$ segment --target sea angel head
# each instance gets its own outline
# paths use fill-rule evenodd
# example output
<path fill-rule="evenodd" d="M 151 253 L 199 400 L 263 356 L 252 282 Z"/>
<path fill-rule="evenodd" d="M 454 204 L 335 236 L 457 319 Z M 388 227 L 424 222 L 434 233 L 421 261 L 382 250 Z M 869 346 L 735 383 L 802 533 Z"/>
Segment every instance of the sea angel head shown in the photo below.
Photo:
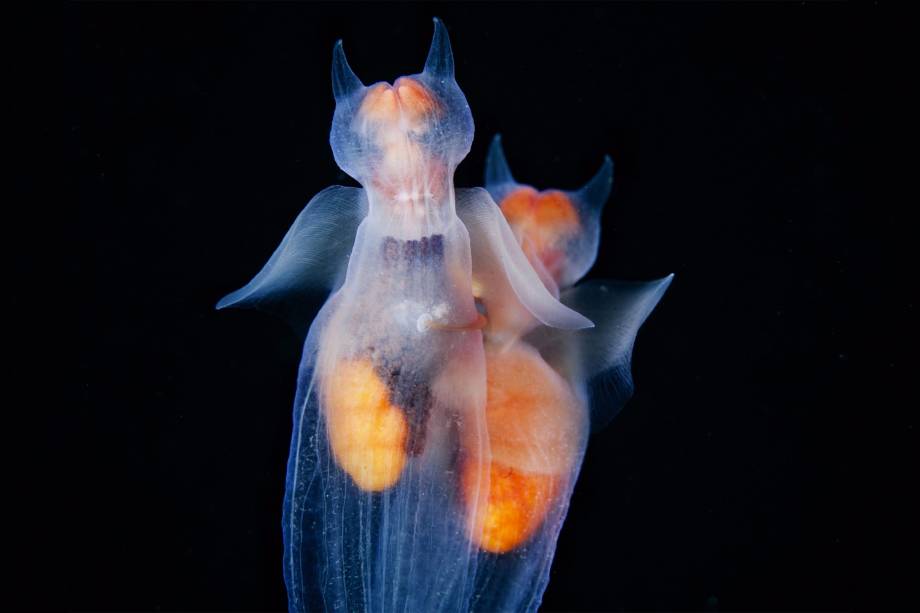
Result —
<path fill-rule="evenodd" d="M 448 35 L 442 23 L 435 18 L 435 30 L 430 50 L 423 71 L 414 75 L 401 77 L 392 83 L 381 82 L 370 86 L 363 85 L 348 64 L 340 40 L 335 46 L 332 71 L 336 106 L 330 140 L 336 162 L 346 172 L 365 186 L 392 196 L 424 197 L 441 196 L 454 169 L 470 150 L 474 130 L 472 116 L 465 97 L 454 79 L 454 64 Z"/>
<path fill-rule="evenodd" d="M 562 288 L 571 286 L 589 270 L 595 261 L 600 237 L 600 214 L 609 196 L 613 181 L 613 164 L 609 157 L 605 157 L 602 165 L 593 178 L 578 190 L 569 191 L 556 189 L 538 190 L 528 185 L 518 183 L 513 177 L 504 154 L 500 137 L 496 136 L 493 140 L 486 162 L 485 186 L 503 212 L 531 263 L 549 287 Z"/>

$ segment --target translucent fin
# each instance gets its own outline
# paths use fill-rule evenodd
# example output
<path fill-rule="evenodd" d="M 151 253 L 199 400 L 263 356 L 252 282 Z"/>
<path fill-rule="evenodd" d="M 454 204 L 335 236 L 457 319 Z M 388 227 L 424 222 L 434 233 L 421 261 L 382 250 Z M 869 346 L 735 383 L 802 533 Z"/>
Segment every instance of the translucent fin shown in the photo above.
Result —
<path fill-rule="evenodd" d="M 588 382 L 591 395 L 592 429 L 600 428 L 614 417 L 633 393 L 633 384 L 630 367 L 631 355 L 638 330 L 660 300 L 673 279 L 673 274 L 658 280 L 649 282 L 629 282 L 604 280 L 592 281 L 562 291 L 561 298 L 563 303 L 591 318 L 595 323 L 595 328 L 566 334 L 555 330 L 540 330 L 530 335 L 529 339 L 551 365 L 570 380 Z"/>
<path fill-rule="evenodd" d="M 482 299 L 486 307 L 491 326 L 507 326 L 509 334 L 525 328 L 521 321 L 521 309 L 546 326 L 568 330 L 588 328 L 593 325 L 590 320 L 556 300 L 547 289 L 527 259 L 498 207 L 483 188 L 456 190 L 456 212 L 466 226 L 470 236 L 474 282 L 480 285 Z"/>
<path fill-rule="evenodd" d="M 296 331 L 306 332 L 310 320 L 301 321 L 304 306 L 324 297 L 342 281 L 357 228 L 367 211 L 365 190 L 335 185 L 317 194 L 300 213 L 278 247 L 259 273 L 245 286 L 225 296 L 217 303 L 216 308 L 238 307 L 255 308 L 276 314 L 289 321 Z"/>

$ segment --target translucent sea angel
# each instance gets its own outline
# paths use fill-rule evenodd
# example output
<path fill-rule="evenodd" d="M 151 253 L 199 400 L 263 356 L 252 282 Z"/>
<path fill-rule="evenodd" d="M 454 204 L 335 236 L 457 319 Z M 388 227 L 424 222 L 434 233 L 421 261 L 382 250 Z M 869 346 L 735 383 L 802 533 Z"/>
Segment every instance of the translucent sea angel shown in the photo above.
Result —
<path fill-rule="evenodd" d="M 222 299 L 217 307 L 256 307 L 302 318 L 300 306 L 318 294 L 327 297 L 309 327 L 298 375 L 283 517 L 284 573 L 291 611 L 532 611 L 540 605 L 560 530 L 592 427 L 609 419 L 633 393 L 629 362 L 637 331 L 665 291 L 672 277 L 648 283 L 594 282 L 575 284 L 595 262 L 601 213 L 613 182 L 611 160 L 579 191 L 539 190 L 514 182 L 497 138 L 489 154 L 485 189 L 454 189 L 453 171 L 470 150 L 473 137 L 472 113 L 454 77 L 454 62 L 446 30 L 436 19 L 434 37 L 422 72 L 365 86 L 347 63 L 341 42 L 334 49 L 332 83 L 336 104 L 330 140 L 336 163 L 363 187 L 329 187 L 309 201 L 265 266 L 247 285 Z"/>

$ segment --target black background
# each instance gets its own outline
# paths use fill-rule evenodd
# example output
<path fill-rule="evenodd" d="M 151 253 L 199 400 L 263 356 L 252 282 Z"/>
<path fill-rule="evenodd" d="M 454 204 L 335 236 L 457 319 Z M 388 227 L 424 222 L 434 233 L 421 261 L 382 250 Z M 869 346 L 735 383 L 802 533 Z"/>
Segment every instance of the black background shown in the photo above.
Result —
<path fill-rule="evenodd" d="M 857 289 L 856 276 L 874 263 L 855 254 L 860 237 L 850 165 L 864 93 L 873 90 L 880 33 L 876 6 L 790 5 L 114 5 L 76 4 L 66 10 L 68 138 L 79 174 L 77 232 L 85 240 L 76 263 L 85 284 L 80 306 L 79 401 L 55 428 L 80 442 L 70 461 L 75 488 L 66 518 L 73 557 L 60 587 L 68 609 L 282 609 L 286 604 L 281 572 L 280 514 L 299 342 L 283 323 L 255 311 L 213 311 L 217 298 L 243 284 L 261 267 L 305 202 L 326 185 L 352 182 L 336 168 L 327 141 L 333 108 L 329 72 L 332 44 L 342 37 L 352 66 L 366 84 L 420 71 L 437 14 L 450 30 L 460 83 L 472 108 L 477 129 L 472 151 L 457 173 L 457 186 L 479 185 L 488 141 L 500 130 L 515 177 L 538 187 L 574 188 L 585 181 L 608 152 L 616 164 L 614 190 L 603 218 L 602 246 L 591 276 L 650 280 L 675 271 L 675 281 L 639 336 L 633 362 L 637 394 L 613 424 L 593 437 L 560 541 L 544 606 L 545 610 L 670 609 L 853 609 L 862 601 L 865 533 L 855 486 L 864 476 L 852 443 L 861 427 L 846 398 L 863 358 L 845 331 L 871 299 Z"/>

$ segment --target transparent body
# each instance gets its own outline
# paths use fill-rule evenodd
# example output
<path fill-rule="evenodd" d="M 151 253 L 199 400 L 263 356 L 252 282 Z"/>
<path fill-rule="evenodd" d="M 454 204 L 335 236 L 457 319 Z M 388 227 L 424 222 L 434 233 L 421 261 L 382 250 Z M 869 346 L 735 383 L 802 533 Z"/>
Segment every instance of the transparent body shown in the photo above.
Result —
<path fill-rule="evenodd" d="M 539 197 L 497 205 L 520 190 L 494 149 L 485 189 L 455 190 L 453 169 L 469 151 L 473 135 L 472 115 L 453 75 L 453 60 L 445 28 L 436 20 L 433 44 L 422 73 L 365 87 L 349 68 L 340 43 L 334 53 L 333 82 L 336 106 L 330 140 L 337 164 L 362 184 L 362 188 L 332 187 L 310 201 L 262 271 L 246 286 L 224 298 L 217 306 L 257 306 L 271 309 L 305 300 L 310 292 L 331 292 L 308 332 L 298 378 L 283 520 L 285 577 L 291 610 L 376 611 L 535 611 L 545 588 L 557 539 L 584 452 L 595 409 L 591 381 L 608 379 L 618 391 L 603 412 L 611 415 L 630 395 L 629 358 L 636 332 L 666 288 L 670 278 L 648 284 L 598 284 L 570 287 L 592 265 L 597 249 L 600 209 L 609 191 L 609 159 L 605 189 L 582 189 L 572 210 L 542 216 Z"/>

